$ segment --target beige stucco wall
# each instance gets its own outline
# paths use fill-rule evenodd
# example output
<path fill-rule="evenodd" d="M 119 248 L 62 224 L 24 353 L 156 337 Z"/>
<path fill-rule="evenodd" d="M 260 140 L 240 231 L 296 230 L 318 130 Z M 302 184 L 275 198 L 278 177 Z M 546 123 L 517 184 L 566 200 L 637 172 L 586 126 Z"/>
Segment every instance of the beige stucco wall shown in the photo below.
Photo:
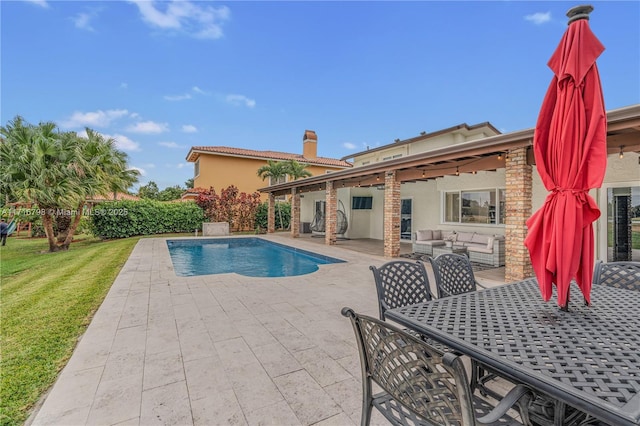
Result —
<path fill-rule="evenodd" d="M 194 187 L 206 188 L 207 189 L 213 186 L 218 193 L 223 189 L 231 185 L 235 185 L 241 192 L 252 193 L 259 189 L 269 185 L 269 179 L 263 180 L 257 176 L 257 170 L 261 167 L 267 164 L 266 160 L 228 156 L 212 155 L 202 154 L 199 158 L 200 164 L 199 166 L 200 172 L 198 176 L 194 177 Z M 327 170 L 342 170 L 335 168 L 310 165 L 306 168 L 313 176 L 325 174 Z M 268 194 L 261 194 L 261 199 L 266 200 Z"/>

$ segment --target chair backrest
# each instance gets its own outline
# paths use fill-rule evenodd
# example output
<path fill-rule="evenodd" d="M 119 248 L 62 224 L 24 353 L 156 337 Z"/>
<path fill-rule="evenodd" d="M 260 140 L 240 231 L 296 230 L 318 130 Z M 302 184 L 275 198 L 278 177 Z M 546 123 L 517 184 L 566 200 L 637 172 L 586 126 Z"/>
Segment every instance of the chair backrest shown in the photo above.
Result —
<path fill-rule="evenodd" d="M 432 299 L 427 272 L 423 263 L 400 260 L 387 262 L 378 268 L 374 266 L 369 266 L 374 276 L 378 298 L 380 319 L 385 321 L 385 314 L 386 310 L 429 301 Z"/>
<path fill-rule="evenodd" d="M 475 424 L 475 415 L 466 373 L 460 357 L 452 353 L 442 354 L 423 341 L 386 322 L 370 317 L 357 314 L 351 309 L 344 307 L 341 314 L 351 319 L 358 345 L 362 370 L 363 389 L 367 392 L 371 389 L 371 381 L 375 382 L 396 401 L 420 419 L 436 424 L 447 425 L 454 424 L 471 425 Z"/>
<path fill-rule="evenodd" d="M 631 290 L 640 291 L 640 262 L 625 262 L 625 261 L 605 263 L 599 260 L 596 264 L 594 272 L 593 283 L 613 287 Z"/>
<path fill-rule="evenodd" d="M 457 294 L 476 291 L 477 285 L 471 264 L 469 260 L 466 256 L 457 254 L 442 254 L 434 258 L 430 259 L 436 282 L 438 298 L 446 297 Z"/>

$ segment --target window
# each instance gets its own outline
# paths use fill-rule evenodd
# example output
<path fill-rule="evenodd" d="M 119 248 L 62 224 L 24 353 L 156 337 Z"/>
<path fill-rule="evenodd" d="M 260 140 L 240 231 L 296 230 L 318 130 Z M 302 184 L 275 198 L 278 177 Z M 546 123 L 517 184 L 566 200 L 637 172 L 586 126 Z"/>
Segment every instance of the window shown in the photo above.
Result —
<path fill-rule="evenodd" d="M 497 189 L 495 190 L 459 191 L 445 192 L 444 197 L 444 222 L 461 223 L 496 224 L 505 224 L 505 205 L 506 193 L 504 189 Z"/>
<path fill-rule="evenodd" d="M 195 161 L 194 166 L 194 178 L 199 176 L 199 161 L 200 161 L 199 159 Z"/>
<path fill-rule="evenodd" d="M 277 179 L 275 179 L 272 177 L 270 177 L 270 181 L 269 185 L 275 185 L 279 184 L 286 183 L 286 175 L 284 176 L 282 176 Z"/>
<path fill-rule="evenodd" d="M 352 197 L 352 210 L 372 209 L 372 196 L 363 196 L 361 197 L 356 196 Z"/>

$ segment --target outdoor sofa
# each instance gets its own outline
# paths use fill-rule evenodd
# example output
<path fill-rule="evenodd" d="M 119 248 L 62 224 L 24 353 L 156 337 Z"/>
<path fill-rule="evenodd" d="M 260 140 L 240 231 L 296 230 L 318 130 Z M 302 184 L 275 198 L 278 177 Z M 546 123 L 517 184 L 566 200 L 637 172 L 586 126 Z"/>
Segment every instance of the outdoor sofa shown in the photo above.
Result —
<path fill-rule="evenodd" d="M 413 243 L 413 251 L 417 253 L 433 255 L 433 246 L 444 246 L 449 242 L 453 245 L 466 247 L 468 256 L 470 261 L 491 265 L 496 267 L 505 265 L 505 243 L 504 236 L 500 235 L 493 235 L 474 232 L 457 232 L 454 230 L 428 230 L 419 230 L 415 232 Z"/>

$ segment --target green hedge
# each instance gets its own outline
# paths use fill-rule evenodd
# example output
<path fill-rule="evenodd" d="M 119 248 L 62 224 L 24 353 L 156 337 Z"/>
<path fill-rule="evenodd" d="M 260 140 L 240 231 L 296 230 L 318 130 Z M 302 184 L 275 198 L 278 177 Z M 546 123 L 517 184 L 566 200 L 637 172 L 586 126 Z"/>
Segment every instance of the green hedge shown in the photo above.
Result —
<path fill-rule="evenodd" d="M 288 202 L 275 202 L 275 229 L 288 229 L 290 223 L 291 213 L 291 204 Z M 256 222 L 255 220 L 256 227 L 263 229 L 267 229 L 268 215 L 268 202 L 263 202 L 258 207 L 256 214 Z M 282 224 L 281 221 L 281 216 L 282 218 Z"/>
<path fill-rule="evenodd" d="M 121 201 L 101 203 L 86 213 L 91 217 L 90 229 L 94 235 L 104 239 L 126 238 L 132 236 L 184 232 L 193 232 L 201 227 L 204 220 L 203 210 L 193 202 L 162 202 L 150 200 L 142 201 Z"/>

